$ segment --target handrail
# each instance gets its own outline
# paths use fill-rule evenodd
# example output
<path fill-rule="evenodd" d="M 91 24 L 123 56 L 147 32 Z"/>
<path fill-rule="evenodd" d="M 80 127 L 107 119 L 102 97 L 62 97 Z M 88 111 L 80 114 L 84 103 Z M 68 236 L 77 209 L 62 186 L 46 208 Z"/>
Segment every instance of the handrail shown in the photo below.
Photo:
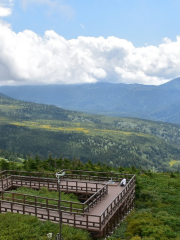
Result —
<path fill-rule="evenodd" d="M 68 217 L 70 212 L 62 210 L 61 213 L 61 215 L 62 223 L 67 223 L 74 226 L 74 227 L 79 226 L 83 228 L 83 227 L 87 229 L 88 226 L 89 230 L 92 226 L 92 228 L 96 228 L 97 230 L 101 230 L 101 228 L 100 217 L 95 215 L 88 215 L 86 214 L 73 212 L 71 213 L 72 217 L 70 218 Z M 20 203 L 16 203 L 16 205 L 18 205 L 22 206 L 22 208 L 23 214 L 27 213 L 32 213 L 35 214 L 37 217 L 37 215 L 41 215 L 41 219 L 45 219 L 48 220 L 45 218 L 43 218 L 43 216 L 47 216 L 49 221 L 50 219 L 52 222 L 52 218 L 54 218 L 54 221 L 59 221 L 59 216 L 54 216 L 50 215 L 50 211 L 57 211 L 52 208 L 48 208 L 44 207 L 34 206 L 27 204 Z M 12 213 L 14 209 L 14 203 L 10 201 L 0 200 L 0 213 L 2 212 L 1 207 L 2 203 L 8 203 L 10 204 L 9 208 L 8 206 L 4 207 L 5 208 L 11 210 Z M 99 220 L 95 222 L 89 220 L 89 217 L 93 217 L 98 219 Z M 32 211 L 30 212 L 27 209 L 26 211 L 26 207 L 34 208 L 34 213 Z M 45 210 L 48 212 L 44 213 L 38 213 L 38 210 Z M 81 216 L 82 218 L 80 221 L 78 217 L 76 220 L 76 215 L 77 217 Z M 62 217 L 62 214 L 63 215 L 65 216 Z M 72 224 L 72 220 L 73 218 L 73 222 Z M 16 208 L 15 210 L 17 211 Z M 5 212 L 7 211 L 6 209 Z M 68 212 L 68 216 L 67 214 Z"/>
<path fill-rule="evenodd" d="M 99 200 L 100 199 L 101 201 L 101 197 L 105 195 L 103 193 L 107 194 L 108 192 L 108 184 L 107 184 L 102 188 L 98 190 L 100 191 L 98 191 L 83 203 L 88 206 L 85 208 L 85 212 L 90 210 L 95 204 L 96 201 L 96 205 Z M 100 192 L 100 196 L 99 194 Z M 93 198 L 93 202 L 92 200 Z"/>
<path fill-rule="evenodd" d="M 74 170 L 64 169 L 59 172 L 65 171 L 66 172 L 65 176 L 67 177 L 70 176 L 70 178 L 86 179 L 90 181 L 90 180 L 103 181 L 107 181 L 111 179 L 111 177 L 113 181 L 119 182 L 122 178 L 126 178 L 128 182 L 128 180 L 134 175 L 132 174 L 125 174 L 110 172 L 96 172 L 92 171 Z M 83 175 L 84 174 L 86 175 Z M 103 176 L 104 175 L 106 176 Z"/>
<path fill-rule="evenodd" d="M 125 174 L 110 172 L 98 172 L 90 171 L 76 170 L 62 169 L 62 170 L 57 173 L 59 173 L 66 172 L 64 176 L 61 178 L 66 178 L 69 176 L 71 176 L 71 178 L 80 179 L 80 180 L 84 178 L 90 181 L 91 180 L 102 181 L 106 181 L 110 180 L 111 177 L 112 179 L 112 180 L 117 182 L 121 180 L 122 178 L 126 178 L 127 180 L 127 181 L 132 178 L 133 174 Z M 8 173 L 13 173 L 14 176 L 16 172 L 18 174 L 16 175 L 22 174 L 32 176 L 42 177 L 43 176 L 47 178 L 52 178 L 56 175 L 54 173 L 50 173 L 34 172 L 23 171 L 13 170 L 5 170 L 1 172 L 0 173 L 0 179 L 2 179 L 4 174 L 5 176 L 6 174 L 6 178 Z M 83 175 L 84 174 L 86 175 Z"/>
<path fill-rule="evenodd" d="M 45 207 L 53 206 L 53 210 L 55 206 L 55 208 L 58 209 L 58 204 L 59 200 L 57 199 L 43 197 L 32 195 L 17 193 L 6 191 L 7 192 L 2 192 L 0 196 L 0 199 L 5 200 L 5 199 L 12 202 L 16 202 L 20 203 L 22 202 L 23 204 L 30 203 L 35 206 L 36 206 L 40 205 L 42 208 L 42 205 L 45 205 Z M 69 204 L 69 206 L 61 206 L 62 209 L 69 209 L 68 213 L 69 212 L 80 212 L 84 213 L 84 203 L 81 203 L 70 201 L 61 200 L 62 204 L 63 203 Z M 16 198 L 15 199 L 16 195 L 24 197 L 22 199 Z M 57 205 L 55 205 L 51 203 L 49 203 L 50 201 L 57 202 Z M 45 200 L 45 202 L 38 202 L 38 198 L 39 199 Z M 11 196 L 5 196 L 5 194 L 11 194 Z M 77 208 L 77 205 L 81 206 L 83 208 Z M 30 200 L 28 199 L 26 199 L 26 197 L 29 198 L 34 198 Z M 72 206 L 75 205 L 75 207 Z"/>
<path fill-rule="evenodd" d="M 63 179 L 66 184 L 60 186 L 64 189 L 68 191 L 72 190 L 78 192 L 79 190 L 91 193 L 95 192 L 90 198 L 83 203 L 78 203 L 67 201 L 62 200 L 70 205 L 70 207 L 64 207 L 60 213 L 71 213 L 74 217 L 74 221 L 79 221 L 80 223 L 88 225 L 88 218 L 93 216 L 99 218 L 99 230 L 101 230 L 120 205 L 130 196 L 132 191 L 135 186 L 135 175 L 129 174 L 122 174 L 110 173 L 98 172 L 75 170 L 64 170 L 64 169 L 59 172 L 67 171 Z M 23 182 L 27 183 L 26 179 L 31 181 L 28 186 L 32 187 L 36 185 L 37 186 L 41 187 L 45 185 L 49 187 L 50 185 L 54 189 L 58 190 L 57 180 L 54 174 L 48 174 L 44 173 L 19 171 L 10 170 L 6 170 L 0 173 L 0 189 L 2 183 L 2 194 L 4 194 L 3 191 L 9 188 L 13 185 L 13 181 L 17 183 L 15 186 L 23 183 L 22 179 L 26 181 Z M 108 193 L 108 184 L 103 181 L 108 179 L 112 176 L 112 180 L 117 182 L 123 178 L 121 177 L 131 177 L 124 188 L 123 191 L 118 194 L 106 208 L 101 215 L 92 215 L 87 212 L 99 201 L 100 201 L 103 196 Z M 47 207 L 52 207 L 52 210 L 55 205 L 49 203 L 48 201 L 58 201 L 54 199 L 25 194 L 25 199 L 27 195 L 29 197 L 34 197 L 34 201 L 27 200 L 27 202 L 34 203 L 36 211 L 40 207 L 36 205 L 38 204 L 44 205 Z M 80 215 L 87 219 L 85 221 L 76 219 L 76 215 Z M 12 200 L 16 200 L 15 195 L 22 195 L 24 194 L 14 193 Z M 43 199 L 47 202 L 45 203 L 41 203 L 36 200 Z M 79 206 L 83 206 L 83 209 L 75 208 L 74 204 Z M 87 181 L 77 181 L 85 177 Z M 67 179 L 69 175 L 76 179 Z M 85 186 L 78 186 L 79 182 Z M 3 201 L 0 196 L 0 205 L 2 201 Z M 27 176 L 24 176 L 18 174 L 23 174 Z M 93 182 L 89 182 L 92 178 Z M 94 182 L 95 179 L 99 182 Z M 73 222 L 68 222 L 69 225 Z M 102 186 L 100 189 L 98 185 Z M 106 176 L 100 176 L 104 174 Z M 73 184 L 69 184 L 70 181 Z M 54 211 L 58 211 L 55 208 Z M 86 175 L 81 175 L 83 174 L 88 174 Z M 1 205 L 0 210 L 1 212 Z M 94 176 L 91 175 L 94 174 Z M 12 204 L 11 207 L 12 210 Z M 91 224 L 92 227 L 92 221 Z"/>
<path fill-rule="evenodd" d="M 97 185 L 106 185 L 102 183 L 92 182 L 83 181 L 73 180 L 69 180 L 63 179 L 64 183 L 65 182 L 67 183 L 63 185 L 60 185 L 61 190 L 69 190 L 76 191 L 79 189 L 83 192 L 96 192 L 101 188 Z M 57 179 L 51 178 L 51 180 L 50 181 L 46 181 L 50 179 L 48 178 L 43 178 L 24 176 L 12 175 L 12 181 L 24 180 L 26 181 L 30 180 L 30 186 L 34 186 L 32 184 L 36 182 L 37 181 L 39 185 L 46 182 L 49 189 L 50 185 L 55 184 L 57 189 Z M 21 181 L 20 185 L 23 186 L 23 184 Z M 81 186 L 79 186 L 79 184 L 80 182 L 81 184 Z M 83 187 L 82 185 L 83 183 L 84 185 Z"/>
<path fill-rule="evenodd" d="M 1 184 L 0 185 L 0 190 L 1 188 L 3 192 L 4 189 L 6 189 L 10 186 L 12 185 L 12 181 L 11 176 L 6 177 L 8 178 L 4 178 L 0 179 Z M 10 182 L 9 180 L 10 178 Z"/>
<path fill-rule="evenodd" d="M 130 180 L 126 186 L 121 193 L 112 200 L 112 201 L 104 211 L 101 216 L 101 219 L 103 215 L 103 220 L 101 221 L 103 224 L 104 219 L 110 216 L 107 214 L 107 215 L 105 214 L 109 212 L 108 210 L 111 205 L 111 212 L 112 210 L 112 205 L 115 204 L 116 200 L 119 199 L 119 196 L 121 200 L 120 203 L 122 203 L 124 198 L 126 197 L 129 190 L 134 185 L 135 187 L 135 175 L 134 175 L 131 180 Z"/>

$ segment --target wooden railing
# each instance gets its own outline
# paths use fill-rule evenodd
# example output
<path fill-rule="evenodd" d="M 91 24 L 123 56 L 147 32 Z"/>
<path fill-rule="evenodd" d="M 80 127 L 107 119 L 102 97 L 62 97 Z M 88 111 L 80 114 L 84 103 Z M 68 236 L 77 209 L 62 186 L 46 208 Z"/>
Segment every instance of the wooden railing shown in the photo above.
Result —
<path fill-rule="evenodd" d="M 83 203 L 88 206 L 85 208 L 85 212 L 89 212 L 89 210 L 93 208 L 99 201 L 101 201 L 103 197 L 105 197 L 106 194 L 108 194 L 108 184 L 106 184 L 105 186 L 98 191 L 87 200 Z"/>
<path fill-rule="evenodd" d="M 0 213 L 3 213 L 11 211 L 12 213 L 15 212 L 25 214 L 30 214 L 34 215 L 43 220 L 50 220 L 55 222 L 59 222 L 59 213 L 57 210 L 39 206 L 33 206 L 29 204 L 17 203 L 12 202 L 4 200 L 0 200 Z M 72 212 L 69 215 L 69 212 L 65 211 L 61 211 L 60 214 L 61 215 L 62 223 L 74 226 L 75 227 L 82 228 L 90 230 L 93 229 L 100 230 L 101 226 L 100 217 L 95 215 L 89 215 L 80 213 Z"/>
<path fill-rule="evenodd" d="M 11 180 L 14 186 L 22 186 L 36 188 L 47 187 L 48 189 L 55 190 L 57 191 L 58 187 L 57 179 L 53 178 L 49 179 L 50 178 L 42 178 L 36 177 L 22 176 L 12 175 L 11 178 Z M 93 194 L 95 193 L 102 188 L 102 184 L 104 187 L 104 184 L 95 182 L 90 182 L 74 180 L 69 180 L 63 179 L 63 184 L 61 181 L 60 187 L 61 191 L 70 192 L 80 192 Z M 4 178 L 3 181 L 5 180 Z"/>
<path fill-rule="evenodd" d="M 134 175 L 131 180 L 130 180 L 126 186 L 120 194 L 115 198 L 114 199 L 105 210 L 102 214 L 101 217 L 101 225 L 104 225 L 107 219 L 108 220 L 109 218 L 124 201 L 126 197 L 127 197 L 129 193 L 134 187 L 135 190 L 135 175 Z"/>
<path fill-rule="evenodd" d="M 91 230 L 91 229 L 101 231 L 113 215 L 132 193 L 135 188 L 135 175 L 129 175 L 110 173 L 93 173 L 88 171 L 82 172 L 84 171 L 65 170 L 66 173 L 62 180 L 63 183 L 60 187 L 62 191 L 90 193 L 94 194 L 84 203 L 80 203 L 61 201 L 68 204 L 66 206 L 62 206 L 60 211 L 62 222 L 76 227 Z M 40 188 L 44 186 L 57 191 L 58 189 L 57 179 L 54 178 L 54 174 L 48 174 L 48 177 L 39 173 L 32 173 L 16 171 L 5 171 L 0 173 L 0 187 L 2 190 L 0 200 L 0 212 L 5 212 L 9 211 L 14 212 L 19 212 L 25 214 L 33 214 L 37 216 L 41 219 L 59 222 L 58 200 L 56 200 L 49 198 L 13 193 L 8 192 L 8 194 L 2 191 L 12 186 L 21 186 L 36 187 Z M 127 184 L 123 190 L 118 196 L 113 199 L 111 203 L 100 216 L 90 214 L 90 209 L 98 203 L 108 192 L 108 184 L 100 181 L 107 182 L 111 177 L 113 181 L 118 182 L 123 178 L 128 179 Z M 25 176 L 19 175 L 24 173 Z"/>
<path fill-rule="evenodd" d="M 71 186 L 70 187 L 73 187 L 74 190 L 75 188 L 75 192 L 80 190 L 81 191 L 88 192 L 89 190 L 92 192 L 98 189 L 94 194 L 83 203 L 78 203 L 67 201 L 61 201 L 63 205 L 63 203 L 70 206 L 67 207 L 62 207 L 63 210 L 68 211 L 74 211 L 83 213 L 87 212 L 95 206 L 108 192 L 108 184 L 105 185 L 101 188 L 97 188 L 97 184 L 96 182 L 94 189 L 92 186 L 90 187 L 87 186 L 87 182 L 85 182 L 85 187 Z M 58 200 L 53 199 L 40 197 L 31 195 L 17 193 L 9 192 L 5 191 L 7 192 L 2 192 L 0 199 L 5 200 L 16 202 L 32 204 L 36 205 L 36 203 L 40 205 L 40 206 L 44 206 L 54 208 L 54 206 L 49 204 L 49 201 L 55 201 L 57 204 Z M 38 199 L 43 200 L 45 200 L 46 203 L 37 202 Z M 23 184 L 19 186 L 27 186 L 24 182 L 23 180 L 20 184 L 22 183 Z M 78 205 L 82 207 L 80 209 L 76 209 L 77 207 L 78 206 L 74 207 L 74 205 Z M 17 198 L 14 196 L 20 196 L 23 198 L 21 199 Z M 64 185 L 67 187 L 64 189 L 69 189 L 69 186 L 70 185 Z M 31 182 L 31 187 L 35 186 Z M 32 201 L 28 200 L 28 198 L 32 198 Z M 13 181 L 10 183 L 14 183 Z M 16 182 L 15 183 L 17 186 Z M 7 195 L 8 192 L 8 197 Z"/>
<path fill-rule="evenodd" d="M 21 203 L 36 206 L 44 207 L 50 209 L 54 209 L 58 210 L 58 208 L 59 200 L 57 199 L 48 198 L 31 195 L 18 193 L 11 192 L 5 191 L 7 192 L 2 192 L 0 196 L 0 200 L 9 201 L 7 202 Z M 67 201 L 61 200 L 61 210 L 70 212 L 83 213 L 84 213 L 85 205 L 86 204 L 82 203 Z"/>
<path fill-rule="evenodd" d="M 105 225 L 116 210 L 123 202 L 132 188 L 134 188 L 135 181 L 132 178 L 132 180 L 123 191 L 113 201 L 106 209 L 101 216 L 93 215 L 79 212 L 74 207 L 74 212 L 72 211 L 63 210 L 60 212 L 62 223 L 68 224 L 80 228 L 84 228 L 84 229 L 101 231 L 102 227 Z M 48 203 L 43 205 L 36 200 L 39 199 L 47 199 L 45 198 L 36 197 L 35 204 L 33 205 L 33 201 L 23 199 L 23 203 L 15 202 L 16 198 L 15 197 L 16 193 L 14 196 L 12 195 L 11 200 L 14 198 L 14 201 L 8 201 L 8 197 L 2 196 L 0 202 L 0 213 L 9 211 L 21 213 L 26 214 L 33 214 L 44 220 L 50 220 L 55 222 L 59 222 L 59 217 L 57 209 L 52 204 Z M 53 199 L 48 199 L 51 200 Z M 73 203 L 76 204 L 78 203 Z"/>
<path fill-rule="evenodd" d="M 78 193 L 83 192 L 81 193 L 94 194 L 89 198 L 88 198 L 86 202 L 81 204 L 82 205 L 82 209 L 80 212 L 78 209 L 75 211 L 83 213 L 87 212 L 95 206 L 108 192 L 108 185 L 102 184 L 103 183 L 92 182 L 73 180 L 66 180 L 65 178 L 63 183 L 60 187 L 61 191 Z M 37 188 L 46 187 L 49 189 L 57 191 L 58 190 L 57 179 L 53 179 L 36 177 L 31 176 L 31 177 L 27 176 L 11 175 L 12 176 L 7 175 L 3 175 L 3 177 L 7 177 L 8 178 L 3 178 L 0 180 L 2 184 L 2 191 L 6 190 L 12 187 L 26 187 Z M 72 208 L 74 212 L 73 205 L 75 203 L 68 202 L 66 203 L 70 206 L 67 208 L 63 208 L 63 210 L 67 211 L 71 211 Z M 24 202 L 22 203 L 30 203 L 25 201 L 27 197 L 30 197 L 30 195 L 25 196 L 24 194 Z M 12 201 L 16 200 L 15 196 L 13 193 L 11 200 Z M 34 204 L 38 198 L 34 197 L 33 205 Z M 48 203 L 46 201 L 46 208 Z M 44 207 L 44 204 L 40 205 Z M 22 201 L 17 200 L 21 203 Z M 9 199 L 6 199 L 10 201 L 10 197 Z"/>
<path fill-rule="evenodd" d="M 0 173 L 0 179 L 5 178 L 9 177 L 8 176 L 14 175 L 27 176 L 32 177 L 35 176 L 33 177 L 48 178 L 55 178 L 55 174 L 54 173 L 50 173 L 36 172 L 19 171 L 17 170 L 6 170 L 1 172 Z"/>
<path fill-rule="evenodd" d="M 60 173 L 65 172 L 65 175 L 61 178 L 66 179 L 64 178 L 84 180 L 91 181 L 99 181 L 97 182 L 104 181 L 109 181 L 112 177 L 113 182 L 117 182 L 121 181 L 122 178 L 126 178 L 127 182 L 133 177 L 133 174 L 125 174 L 110 172 L 95 172 L 91 171 L 75 170 L 64 169 L 59 172 Z M 5 170 L 0 173 L 0 179 L 5 178 L 12 175 L 28 176 L 31 177 L 44 178 L 48 179 L 49 178 L 55 178 L 55 174 L 53 173 L 32 172 L 23 171 L 9 170 Z"/>
<path fill-rule="evenodd" d="M 124 178 L 126 178 L 127 182 L 132 178 L 133 174 L 123 174 L 111 172 L 95 172 L 91 171 L 73 170 L 64 169 L 59 172 L 60 173 L 61 173 L 65 171 L 65 178 L 76 179 L 91 181 L 101 181 L 106 182 L 110 180 L 112 177 L 112 179 L 114 182 L 118 182 L 122 180 Z"/>
<path fill-rule="evenodd" d="M 57 184 L 57 179 L 53 178 L 46 178 L 30 176 L 25 176 L 11 175 L 11 177 L 13 185 L 18 186 L 22 186 L 36 188 L 47 187 L 49 190 L 50 188 L 57 191 L 58 183 Z"/>
<path fill-rule="evenodd" d="M 11 176 L 8 176 L 5 178 L 0 179 L 0 191 L 3 191 L 11 187 L 12 185 L 12 181 Z"/>

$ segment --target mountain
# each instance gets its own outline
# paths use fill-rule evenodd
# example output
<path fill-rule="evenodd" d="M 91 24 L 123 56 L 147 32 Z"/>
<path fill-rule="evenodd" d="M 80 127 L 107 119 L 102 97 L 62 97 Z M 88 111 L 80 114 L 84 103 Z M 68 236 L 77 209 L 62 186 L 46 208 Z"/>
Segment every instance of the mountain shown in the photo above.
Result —
<path fill-rule="evenodd" d="M 100 83 L 93 84 L 71 85 L 54 85 L 32 86 L 0 86 L 0 92 L 18 100 L 23 100 L 37 103 L 52 104 L 65 109 L 80 111 L 87 113 L 99 114 L 112 116 L 129 117 L 133 117 L 154 120 L 176 123 L 180 124 L 180 115 L 179 111 L 180 107 L 180 77 L 167 83 L 157 86 L 152 86 L 137 84 L 122 84 Z"/>
<path fill-rule="evenodd" d="M 79 158 L 83 162 L 90 160 L 95 163 L 100 162 L 116 167 L 123 166 L 134 166 L 138 167 L 142 166 L 147 169 L 157 168 L 159 170 L 170 170 L 170 164 L 173 165 L 173 170 L 177 169 L 180 158 L 180 125 L 132 118 L 123 118 L 95 115 L 91 115 L 83 113 L 67 110 L 51 105 L 40 104 L 16 100 L 0 94 L 0 149 L 9 151 L 13 153 L 20 153 L 26 155 L 39 155 L 42 159 L 47 157 L 50 153 L 54 157 L 60 158 L 58 156 L 66 157 L 70 159 Z"/>

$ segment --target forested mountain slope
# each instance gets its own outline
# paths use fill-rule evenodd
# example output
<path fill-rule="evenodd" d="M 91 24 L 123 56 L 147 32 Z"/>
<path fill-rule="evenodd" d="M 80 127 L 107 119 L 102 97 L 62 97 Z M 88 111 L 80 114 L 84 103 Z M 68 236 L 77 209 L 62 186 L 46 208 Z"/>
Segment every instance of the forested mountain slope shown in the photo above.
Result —
<path fill-rule="evenodd" d="M 176 123 L 180 124 L 180 77 L 165 84 L 158 86 L 152 86 L 137 84 L 122 84 L 100 83 L 93 84 L 71 85 L 54 85 L 32 86 L 0 86 L 0 92 L 1 92 L 11 97 L 21 100 L 29 101 L 38 103 L 51 104 L 67 109 L 85 112 L 88 113 L 99 114 L 112 116 L 129 117 L 136 117 L 146 119 Z"/>
<path fill-rule="evenodd" d="M 66 157 L 71 159 L 74 157 L 79 158 L 84 162 L 91 160 L 95 163 L 99 161 L 114 166 L 129 166 L 134 165 L 138 167 L 143 165 L 146 169 L 155 167 L 160 170 L 170 168 L 170 164 L 176 164 L 172 167 L 177 168 L 180 158 L 180 151 L 179 147 L 180 139 L 180 125 L 149 121 L 137 119 L 110 117 L 91 115 L 66 110 L 50 105 L 39 104 L 15 100 L 1 95 L 0 98 L 0 149 L 8 150 L 17 153 L 22 153 L 26 155 L 38 155 L 42 158 L 46 157 L 50 153 L 55 157 Z"/>

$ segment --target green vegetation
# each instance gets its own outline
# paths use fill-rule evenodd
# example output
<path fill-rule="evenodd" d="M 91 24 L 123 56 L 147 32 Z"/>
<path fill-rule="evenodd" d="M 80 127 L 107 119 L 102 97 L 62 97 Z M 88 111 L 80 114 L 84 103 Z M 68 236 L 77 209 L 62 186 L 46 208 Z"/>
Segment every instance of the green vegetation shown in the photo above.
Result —
<path fill-rule="evenodd" d="M 115 240 L 125 239 L 138 240 L 179 240 L 180 238 L 180 193 L 178 190 L 180 186 L 180 173 L 160 173 L 144 172 L 144 174 L 140 175 L 138 173 L 137 177 L 136 194 L 135 209 L 126 219 L 120 228 L 112 235 L 110 239 Z"/>
<path fill-rule="evenodd" d="M 0 240 L 33 240 L 47 240 L 47 234 L 52 232 L 55 237 L 58 232 L 59 232 L 59 225 L 48 221 L 44 222 L 40 221 L 37 217 L 24 215 L 13 213 L 8 213 L 4 214 L 0 214 Z M 64 239 L 65 240 L 89 240 L 91 239 L 88 232 L 87 232 L 83 230 L 74 228 L 67 225 L 63 225 L 62 228 L 62 235 Z"/>
<path fill-rule="evenodd" d="M 25 194 L 35 196 L 41 197 L 55 199 L 53 200 L 57 200 L 59 199 L 58 192 L 53 191 L 49 191 L 48 188 L 42 187 L 39 191 L 32 189 L 24 187 L 21 187 L 16 190 L 10 191 L 13 193 Z M 76 195 L 69 193 L 71 194 L 66 194 L 63 192 L 61 192 L 61 198 L 62 202 L 61 203 L 61 207 L 70 207 L 70 203 L 65 202 L 63 201 L 68 201 L 77 203 L 81 203 L 80 202 L 76 196 Z M 46 200 L 42 198 L 38 198 L 38 204 L 36 205 L 42 206 L 41 203 L 42 203 L 46 204 Z M 50 205 L 58 206 L 58 201 L 49 200 L 48 203 Z M 28 204 L 34 204 L 34 197 L 26 197 L 26 201 L 32 201 L 32 203 L 29 202 Z M 23 203 L 23 195 L 16 195 L 15 199 L 16 198 L 20 202 L 19 200 L 22 200 Z M 82 206 L 77 204 L 73 204 L 73 207 L 78 209 L 82 209 Z M 12 194 L 8 193 L 5 193 L 4 196 L 7 197 L 12 197 Z"/>
<path fill-rule="evenodd" d="M 120 225 L 109 239 L 110 240 L 180 240 L 180 191 L 178 191 L 180 184 L 180 173 L 175 172 L 163 173 L 156 172 L 156 169 L 154 169 L 147 171 L 142 168 L 138 169 L 133 166 L 128 168 L 118 167 L 120 168 L 114 168 L 101 163 L 93 164 L 90 160 L 84 165 L 79 159 L 73 159 L 73 161 L 66 159 L 54 159 L 50 157 L 41 162 L 38 158 L 25 160 L 23 164 L 22 170 L 29 169 L 29 171 L 35 171 L 39 168 L 43 169 L 43 171 L 48 171 L 42 167 L 45 166 L 56 173 L 55 162 L 60 169 L 64 168 L 73 169 L 79 169 L 93 171 L 111 171 L 130 174 L 136 174 L 136 193 L 135 208 Z M 53 192 L 49 192 L 44 188 L 38 192 L 34 190 L 19 187 L 18 192 L 42 196 L 57 198 L 57 193 Z M 58 230 L 57 226 L 51 223 L 45 223 L 48 225 L 47 229 L 40 224 L 46 224 L 39 222 L 40 226 L 38 227 L 39 231 L 36 236 L 43 238 L 48 232 L 53 232 L 57 234 Z M 13 232 L 8 225 L 2 225 L 7 223 L 5 220 L 1 221 L 4 214 L 0 214 L 0 227 L 3 229 L 3 233 L 8 235 L 10 231 L 17 235 L 20 231 L 15 227 Z M 63 235 L 65 239 L 80 239 L 89 239 L 87 233 L 81 232 L 81 238 L 77 235 L 75 235 L 80 233 L 73 233 L 74 238 L 68 238 L 70 235 L 66 236 L 66 234 Z M 35 235 L 30 235 L 29 230 L 33 224 L 34 219 L 32 222 L 28 222 L 26 227 L 27 231 L 25 234 L 29 234 L 29 238 L 25 239 L 37 239 L 35 238 L 30 238 Z M 17 226 L 20 218 L 19 215 L 14 214 L 16 219 L 12 220 L 17 224 L 13 226 Z M 69 234 L 76 230 L 70 228 L 67 233 Z M 4 237 L 4 239 L 13 239 Z M 48 227 L 52 224 L 52 228 Z"/>
<path fill-rule="evenodd" d="M 180 125 L 171 124 L 160 122 L 155 122 L 137 119 L 108 117 L 91 115 L 69 111 L 53 106 L 24 102 L 0 96 L 0 143 L 1 149 L 7 150 L 14 154 L 10 159 L 7 155 L 0 152 L 0 156 L 13 162 L 17 161 L 22 162 L 22 159 L 26 159 L 28 154 L 31 157 L 38 155 L 40 159 L 48 158 L 49 152 L 55 158 L 61 157 L 71 159 L 78 158 L 84 163 L 90 160 L 94 163 L 101 162 L 113 167 L 117 167 L 122 166 L 126 167 L 134 165 L 136 167 L 144 166 L 147 170 L 154 167 L 160 171 L 174 169 L 178 169 L 180 158 L 180 150 L 179 146 L 180 140 Z M 172 160 L 178 161 L 173 166 L 169 165 Z"/>

